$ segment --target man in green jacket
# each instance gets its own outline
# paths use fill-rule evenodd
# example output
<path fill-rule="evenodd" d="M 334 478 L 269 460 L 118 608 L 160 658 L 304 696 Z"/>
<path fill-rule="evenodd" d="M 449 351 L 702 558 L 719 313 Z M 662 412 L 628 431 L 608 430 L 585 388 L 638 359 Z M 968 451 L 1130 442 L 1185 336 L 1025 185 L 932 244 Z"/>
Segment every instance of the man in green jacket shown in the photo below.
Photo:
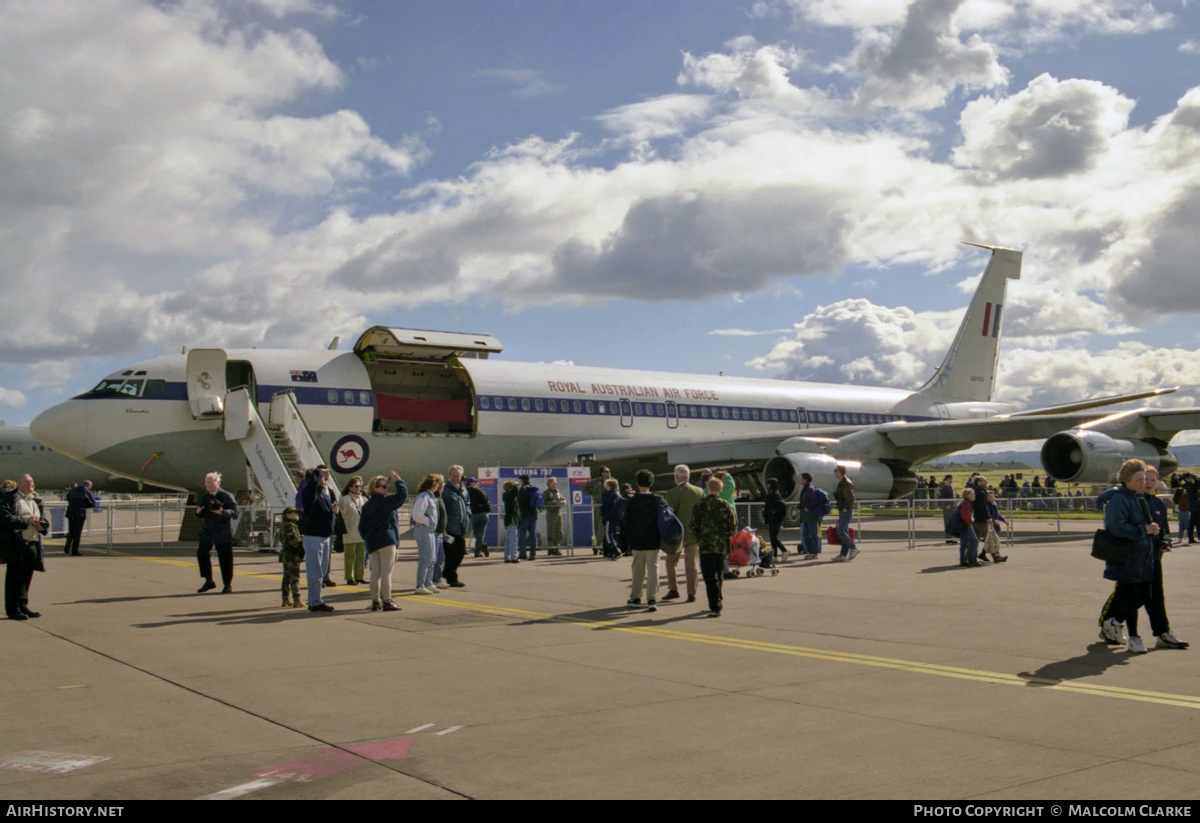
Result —
<path fill-rule="evenodd" d="M 690 468 L 683 463 L 674 468 L 675 487 L 665 493 L 664 498 L 685 528 L 682 544 L 676 552 L 666 554 L 666 563 L 669 591 L 664 600 L 676 599 L 680 597 L 677 582 L 677 566 L 681 555 L 684 559 L 688 603 L 695 602 L 698 582 L 698 564 L 699 546 L 694 536 L 687 530 L 695 505 L 704 498 L 704 492 L 690 483 Z"/>

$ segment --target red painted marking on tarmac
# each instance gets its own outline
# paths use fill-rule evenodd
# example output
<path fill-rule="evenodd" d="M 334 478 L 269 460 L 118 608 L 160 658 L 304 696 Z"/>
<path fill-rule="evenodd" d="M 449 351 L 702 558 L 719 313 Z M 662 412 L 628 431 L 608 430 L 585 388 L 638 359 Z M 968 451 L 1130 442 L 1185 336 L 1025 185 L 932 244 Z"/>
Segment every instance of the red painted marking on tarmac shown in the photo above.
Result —
<path fill-rule="evenodd" d="M 404 759 L 414 739 L 407 737 L 398 739 L 350 746 L 343 748 L 331 748 L 314 756 L 255 773 L 250 776 L 257 778 L 267 778 L 278 781 L 307 782 L 326 777 L 372 762 Z"/>
<path fill-rule="evenodd" d="M 374 762 L 379 762 L 383 760 L 401 760 L 405 758 L 415 738 L 410 736 L 398 739 L 373 743 L 347 746 L 346 749 Z"/>

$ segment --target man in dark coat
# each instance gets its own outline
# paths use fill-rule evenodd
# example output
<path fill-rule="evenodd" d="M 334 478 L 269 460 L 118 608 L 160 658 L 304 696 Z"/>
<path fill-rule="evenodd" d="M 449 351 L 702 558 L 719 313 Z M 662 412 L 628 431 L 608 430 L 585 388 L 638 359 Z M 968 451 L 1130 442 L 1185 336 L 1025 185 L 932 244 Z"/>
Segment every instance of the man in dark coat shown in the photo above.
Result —
<path fill-rule="evenodd" d="M 233 576 L 233 559 L 232 546 L 233 542 L 232 521 L 238 514 L 237 503 L 230 493 L 220 488 L 221 475 L 215 471 L 205 476 L 206 491 L 197 498 L 196 513 L 203 521 L 198 537 L 199 543 L 197 555 L 200 574 L 205 581 L 197 592 L 204 593 L 216 587 L 212 574 L 211 556 L 212 548 L 216 549 L 223 582 L 222 593 L 230 593 Z"/>
<path fill-rule="evenodd" d="M 71 556 L 79 556 L 82 531 L 85 523 L 88 511 L 95 508 L 97 501 L 91 490 L 92 484 L 90 480 L 86 480 L 70 490 L 66 496 L 67 505 L 66 516 L 68 523 L 68 534 L 64 547 L 64 553 Z"/>

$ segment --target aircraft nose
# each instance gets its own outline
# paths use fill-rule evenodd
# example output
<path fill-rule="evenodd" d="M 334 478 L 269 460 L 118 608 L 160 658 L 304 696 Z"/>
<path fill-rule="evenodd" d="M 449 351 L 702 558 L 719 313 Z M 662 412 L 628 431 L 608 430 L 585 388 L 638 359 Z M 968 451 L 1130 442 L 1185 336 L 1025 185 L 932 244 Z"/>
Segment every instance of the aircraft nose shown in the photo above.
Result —
<path fill-rule="evenodd" d="M 30 433 L 39 442 L 62 454 L 81 460 L 87 456 L 87 400 L 70 400 L 48 409 L 34 418 L 30 425 Z"/>

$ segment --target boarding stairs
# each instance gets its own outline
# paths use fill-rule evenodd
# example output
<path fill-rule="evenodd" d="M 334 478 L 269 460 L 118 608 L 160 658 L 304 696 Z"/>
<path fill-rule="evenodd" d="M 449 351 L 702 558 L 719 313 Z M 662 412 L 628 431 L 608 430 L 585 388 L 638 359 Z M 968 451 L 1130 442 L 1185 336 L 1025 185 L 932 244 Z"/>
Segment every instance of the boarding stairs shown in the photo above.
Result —
<path fill-rule="evenodd" d="M 239 441 L 248 460 L 248 478 L 271 508 L 282 508 L 293 504 L 297 488 L 294 479 L 297 473 L 321 465 L 323 459 L 301 414 L 292 391 L 282 392 L 272 398 L 267 422 L 261 418 L 256 403 L 246 388 L 240 388 L 229 393 L 226 398 L 224 418 L 225 439 Z"/>

